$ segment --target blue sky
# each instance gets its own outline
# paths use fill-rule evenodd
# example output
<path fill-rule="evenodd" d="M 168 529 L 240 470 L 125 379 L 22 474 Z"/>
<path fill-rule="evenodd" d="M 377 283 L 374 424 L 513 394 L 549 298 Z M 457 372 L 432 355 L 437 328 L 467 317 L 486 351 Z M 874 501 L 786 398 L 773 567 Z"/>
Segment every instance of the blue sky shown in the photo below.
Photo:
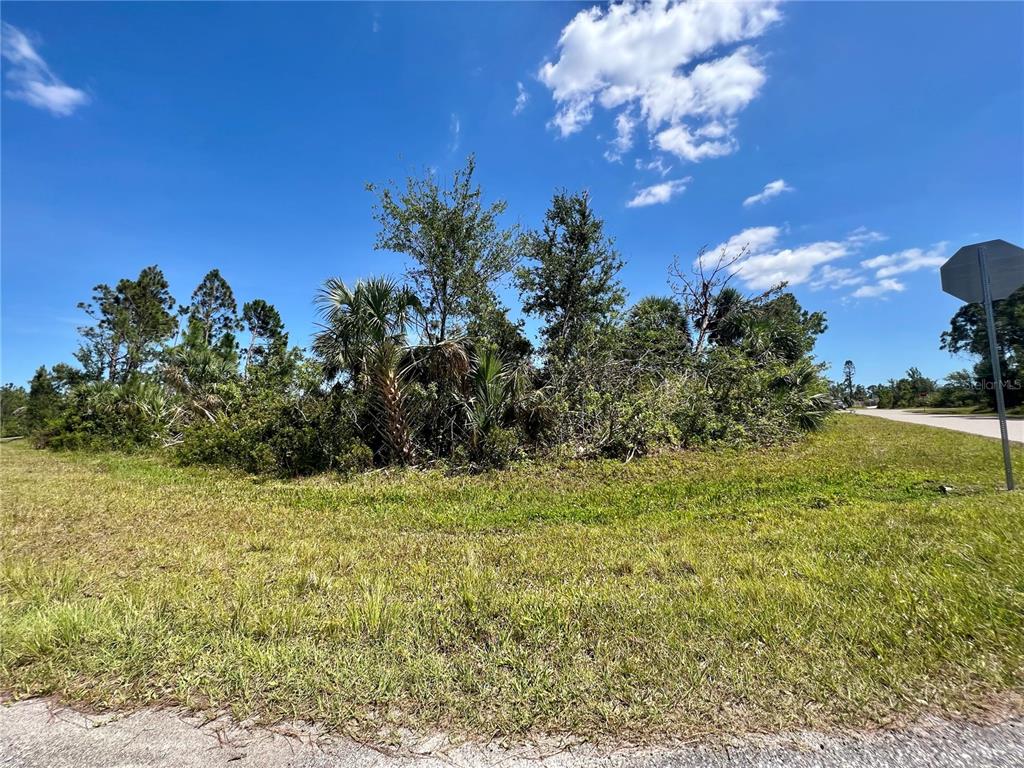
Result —
<path fill-rule="evenodd" d="M 938 350 L 938 338 L 959 303 L 940 292 L 936 264 L 962 244 L 997 237 L 1024 243 L 1024 3 L 772 3 L 598 8 L 587 4 L 4 4 L 4 92 L 2 111 L 2 378 L 23 383 L 38 365 L 71 360 L 82 315 L 75 308 L 97 282 L 113 282 L 157 262 L 182 301 L 209 268 L 220 267 L 241 302 L 261 296 L 278 306 L 296 343 L 305 344 L 316 320 L 311 297 L 324 278 L 402 272 L 401 256 L 373 252 L 372 198 L 363 186 L 433 169 L 444 177 L 475 151 L 484 194 L 509 201 L 509 222 L 536 228 L 555 188 L 588 189 L 627 263 L 621 275 L 633 298 L 666 291 L 666 270 L 675 254 L 691 263 L 701 246 L 750 244 L 738 284 L 752 291 L 784 276 L 806 308 L 826 310 L 830 324 L 816 351 L 838 377 L 843 360 L 853 358 L 863 384 L 884 380 L 915 364 L 934 378 L 971 363 Z"/>

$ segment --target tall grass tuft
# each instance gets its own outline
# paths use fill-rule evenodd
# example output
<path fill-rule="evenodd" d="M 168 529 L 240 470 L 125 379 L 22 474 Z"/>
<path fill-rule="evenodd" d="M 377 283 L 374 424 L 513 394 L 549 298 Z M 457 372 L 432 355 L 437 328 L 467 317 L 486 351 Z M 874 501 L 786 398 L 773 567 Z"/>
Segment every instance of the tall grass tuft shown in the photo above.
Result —
<path fill-rule="evenodd" d="M 382 641 L 391 633 L 398 624 L 399 610 L 393 593 L 386 581 L 382 578 L 366 579 L 362 582 L 359 594 L 347 603 L 344 610 L 345 623 L 352 634 L 374 641 Z"/>

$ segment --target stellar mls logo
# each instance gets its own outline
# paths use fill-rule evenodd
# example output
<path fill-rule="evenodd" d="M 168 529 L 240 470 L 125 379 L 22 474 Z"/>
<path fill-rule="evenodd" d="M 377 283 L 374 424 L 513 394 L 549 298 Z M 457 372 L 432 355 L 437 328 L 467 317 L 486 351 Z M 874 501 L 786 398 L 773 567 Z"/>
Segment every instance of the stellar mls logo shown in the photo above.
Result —
<path fill-rule="evenodd" d="M 1024 380 L 1018 379 L 1002 379 L 1002 389 L 1008 391 L 1014 391 L 1024 389 Z M 996 388 L 996 381 L 987 379 L 982 381 L 971 384 L 969 388 L 978 391 L 994 391 Z"/>

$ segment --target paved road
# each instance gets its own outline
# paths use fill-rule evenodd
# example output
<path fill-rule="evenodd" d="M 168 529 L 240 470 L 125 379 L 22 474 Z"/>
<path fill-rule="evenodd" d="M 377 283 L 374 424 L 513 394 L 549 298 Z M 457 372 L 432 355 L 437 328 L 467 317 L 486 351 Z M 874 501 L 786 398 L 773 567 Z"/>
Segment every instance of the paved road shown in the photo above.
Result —
<path fill-rule="evenodd" d="M 873 409 L 855 409 L 854 413 L 898 421 L 942 428 L 999 439 L 1000 434 L 997 416 L 979 415 L 930 414 L 916 413 L 905 410 Z M 1024 444 L 1024 419 L 1012 419 L 1008 420 L 1008 431 L 1010 439 L 1015 442 Z"/>
<path fill-rule="evenodd" d="M 347 740 L 331 739 L 306 728 L 274 731 L 243 728 L 225 718 L 205 723 L 174 710 L 147 710 L 121 718 L 87 716 L 65 709 L 56 709 L 40 699 L 0 707 L 0 766 L 7 768 L 275 768 L 468 768 L 856 768 L 999 768 L 1024 765 L 1024 720 L 1019 715 L 988 726 L 935 720 L 923 721 L 910 730 L 841 736 L 812 733 L 734 740 L 727 744 L 621 751 L 597 751 L 594 747 L 509 749 L 495 745 L 451 747 L 438 738 L 407 748 L 402 754 L 387 754 Z"/>

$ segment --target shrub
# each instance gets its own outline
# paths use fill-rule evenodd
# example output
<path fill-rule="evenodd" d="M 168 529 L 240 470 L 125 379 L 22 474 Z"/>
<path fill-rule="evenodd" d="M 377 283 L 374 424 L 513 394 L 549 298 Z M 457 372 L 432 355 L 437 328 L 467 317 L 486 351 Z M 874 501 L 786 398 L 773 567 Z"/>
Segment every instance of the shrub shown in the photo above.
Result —
<path fill-rule="evenodd" d="M 494 426 L 486 433 L 479 442 L 476 458 L 481 465 L 493 468 L 506 468 L 514 459 L 522 457 L 521 437 L 516 430 Z"/>
<path fill-rule="evenodd" d="M 329 470 L 348 472 L 364 469 L 372 465 L 372 451 L 357 437 L 350 396 L 340 392 L 293 395 L 262 389 L 254 389 L 243 395 L 242 400 L 211 421 L 197 423 L 186 430 L 178 454 L 179 460 L 190 465 L 204 463 L 235 467 L 249 472 L 287 476 L 306 475 Z"/>
<path fill-rule="evenodd" d="M 132 451 L 159 445 L 169 437 L 177 412 L 175 401 L 158 382 L 139 374 L 122 385 L 105 382 L 92 382 L 75 387 L 61 403 L 57 414 L 37 433 L 37 442 L 41 445 L 58 450 L 109 450 Z"/>

